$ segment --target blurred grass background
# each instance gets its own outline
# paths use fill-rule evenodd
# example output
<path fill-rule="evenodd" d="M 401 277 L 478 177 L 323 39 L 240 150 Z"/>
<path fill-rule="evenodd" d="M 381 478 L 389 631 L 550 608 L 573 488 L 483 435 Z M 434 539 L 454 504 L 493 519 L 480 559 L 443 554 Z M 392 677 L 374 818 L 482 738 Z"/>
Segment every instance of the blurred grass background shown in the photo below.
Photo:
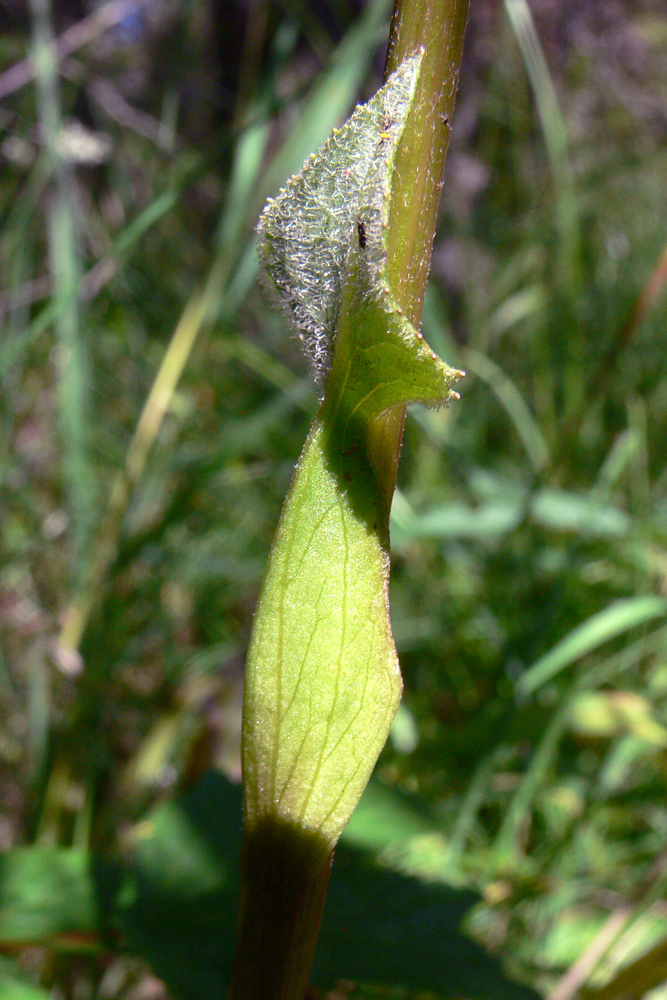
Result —
<path fill-rule="evenodd" d="M 439 412 L 409 412 L 393 515 L 392 619 L 405 680 L 404 703 L 366 799 L 351 824 L 348 840 L 372 848 L 386 867 L 481 892 L 466 928 L 518 977 L 554 998 L 665 995 L 667 935 L 667 405 L 664 338 L 667 301 L 667 25 L 661 0 L 473 0 L 424 319 L 424 336 L 447 361 L 468 371 L 458 404 Z M 389 10 L 387 0 L 156 0 L 107 4 L 0 0 L 0 505 L 0 850 L 67 848 L 122 856 L 132 849 L 151 810 L 191 787 L 212 767 L 237 780 L 242 671 L 251 618 L 273 530 L 317 401 L 297 347 L 258 285 L 253 228 L 264 201 L 381 78 Z M 71 943 L 56 948 L 48 933 L 16 943 L 10 930 L 0 937 L 29 978 L 58 996 L 161 997 L 163 987 L 125 958 L 81 957 Z"/>

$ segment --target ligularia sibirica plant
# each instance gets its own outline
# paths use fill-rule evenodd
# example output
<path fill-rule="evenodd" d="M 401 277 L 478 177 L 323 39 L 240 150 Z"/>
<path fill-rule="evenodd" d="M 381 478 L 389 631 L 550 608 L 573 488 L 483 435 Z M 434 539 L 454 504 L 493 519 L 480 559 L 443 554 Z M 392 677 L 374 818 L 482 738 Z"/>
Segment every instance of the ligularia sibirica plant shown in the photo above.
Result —
<path fill-rule="evenodd" d="M 266 207 L 259 224 L 261 261 L 286 313 L 295 325 L 322 397 L 320 406 L 297 466 L 276 534 L 254 622 L 247 664 L 243 728 L 244 820 L 246 834 L 273 820 L 313 835 L 324 856 L 331 851 L 367 783 L 399 703 L 402 684 L 389 618 L 388 599 L 390 499 L 373 464 L 368 437 L 374 421 L 390 408 L 416 402 L 439 406 L 453 396 L 452 387 L 461 374 L 442 362 L 398 309 L 386 276 L 386 236 L 395 154 L 414 98 L 422 57 L 421 51 L 405 61 L 370 102 L 358 108 Z"/>

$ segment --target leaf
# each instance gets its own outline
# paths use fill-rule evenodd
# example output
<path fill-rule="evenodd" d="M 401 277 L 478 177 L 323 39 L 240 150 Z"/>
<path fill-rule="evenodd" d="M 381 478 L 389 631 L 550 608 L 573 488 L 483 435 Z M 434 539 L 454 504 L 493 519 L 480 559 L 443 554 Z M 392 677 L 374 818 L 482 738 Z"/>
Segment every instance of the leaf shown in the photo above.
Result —
<path fill-rule="evenodd" d="M 0 995 L 3 1000 L 49 1000 L 51 994 L 31 983 L 23 971 L 13 962 L 0 958 Z"/>
<path fill-rule="evenodd" d="M 265 817 L 276 817 L 320 836 L 324 854 L 329 854 L 363 791 L 386 737 L 400 698 L 401 678 L 388 615 L 388 501 L 369 456 L 368 435 L 373 422 L 390 407 L 417 401 L 433 405 L 446 402 L 459 374 L 443 363 L 402 315 L 394 300 L 386 277 L 386 234 L 395 150 L 411 107 L 422 54 L 405 61 L 378 94 L 334 134 L 266 210 L 260 223 L 261 257 L 298 330 L 317 379 L 326 383 L 323 401 L 298 464 L 276 534 L 255 619 L 247 663 L 244 704 L 243 755 L 246 825 L 253 829 Z"/>
<path fill-rule="evenodd" d="M 484 952 L 481 947 L 461 932 L 461 922 L 480 898 L 476 893 L 440 884 L 431 884 L 394 872 L 373 868 L 362 862 L 361 856 L 346 852 L 343 857 L 338 857 L 327 898 L 313 968 L 313 980 L 323 988 L 332 987 L 339 979 L 405 986 L 412 990 L 428 990 L 442 997 L 491 998 L 495 1000 L 538 1000 L 539 995 L 533 990 L 510 980 L 502 973 L 499 963 Z"/>
<path fill-rule="evenodd" d="M 170 990 L 182 1000 L 198 1000 L 202 997 L 223 996 L 229 979 L 234 951 L 236 922 L 239 906 L 240 831 L 241 805 L 240 789 L 215 772 L 208 772 L 199 782 L 172 801 L 158 805 L 139 829 L 140 834 L 132 860 L 123 873 L 122 886 L 115 894 L 115 920 L 120 923 L 130 948 L 150 962 L 156 974 L 165 980 Z"/>
<path fill-rule="evenodd" d="M 24 848 L 5 855 L 0 873 L 0 944 L 16 940 L 14 928 L 24 927 L 33 943 L 53 944 L 52 932 L 67 927 L 71 942 L 98 927 L 123 929 L 123 948 L 145 957 L 175 996 L 188 1000 L 224 995 L 232 964 L 235 920 L 238 912 L 241 792 L 218 773 L 208 772 L 198 783 L 172 801 L 158 805 L 135 830 L 137 839 L 132 859 L 124 865 L 71 850 Z M 538 1000 L 536 993 L 506 977 L 499 964 L 459 929 L 462 920 L 479 898 L 473 893 L 371 867 L 361 852 L 341 849 L 333 872 L 312 979 L 323 987 L 341 977 L 431 990 L 440 996 L 493 997 L 497 1000 Z M 396 829 L 399 837 L 427 828 L 425 815 Z M 40 990 L 21 985 L 16 1000 L 42 999 Z M 0 966 L 0 985 L 4 991 L 6 970 Z"/>
<path fill-rule="evenodd" d="M 465 538 L 476 539 L 493 538 L 512 531 L 521 523 L 522 507 L 520 502 L 500 500 L 473 507 L 458 503 L 452 503 L 434 507 L 423 514 L 412 514 L 399 523 L 400 539 L 403 543 L 413 539 L 430 538 Z"/>
<path fill-rule="evenodd" d="M 531 515 L 536 522 L 551 530 L 575 532 L 580 535 L 595 537 L 620 537 L 629 533 L 631 526 L 631 519 L 625 512 L 609 504 L 600 503 L 595 497 L 579 495 L 559 490 L 544 489 L 535 494 L 531 502 Z"/>
<path fill-rule="evenodd" d="M 663 747 L 667 744 L 667 730 L 657 722 L 653 716 L 651 703 L 645 698 L 635 692 L 625 690 L 607 691 L 583 692 L 575 698 L 571 711 L 572 726 L 577 732 L 594 736 L 608 736 L 624 733 L 631 734 L 638 741 L 646 746 Z"/>
<path fill-rule="evenodd" d="M 275 199 L 269 199 L 258 224 L 260 260 L 276 289 L 286 314 L 297 330 L 317 381 L 322 382 L 330 366 L 346 266 L 351 246 L 351 236 L 358 220 L 360 194 L 380 143 L 384 143 L 387 151 L 391 150 L 401 132 L 413 94 L 420 63 L 420 56 L 405 61 L 388 86 L 384 86 L 367 105 L 359 106 L 343 126 L 334 130 L 318 152 L 309 158 L 300 173 L 293 176 Z"/>
<path fill-rule="evenodd" d="M 667 614 L 667 600 L 656 596 L 641 596 L 616 601 L 580 625 L 528 669 L 519 680 L 517 688 L 522 695 L 530 694 L 566 667 L 606 642 L 641 624 Z"/>
<path fill-rule="evenodd" d="M 353 847 L 379 851 L 391 844 L 427 834 L 432 833 L 436 825 L 423 805 L 417 799 L 371 779 L 344 833 L 342 843 Z"/>
<path fill-rule="evenodd" d="M 84 852 L 43 847 L 16 849 L 0 857 L 0 941 L 6 945 L 42 940 L 73 933 L 87 935 L 96 933 L 98 928 L 93 878 L 89 858 Z"/>
<path fill-rule="evenodd" d="M 599 503 L 595 498 L 562 491 L 546 489 L 537 491 L 527 504 L 525 494 L 520 490 L 515 491 L 515 495 L 501 496 L 498 484 L 494 484 L 498 495 L 475 507 L 459 503 L 451 503 L 434 507 L 422 514 L 406 514 L 399 522 L 399 536 L 402 543 L 419 538 L 491 538 L 512 531 L 520 525 L 527 506 L 532 520 L 537 524 L 549 530 L 574 532 L 583 537 L 618 537 L 629 534 L 631 523 L 627 514 L 612 505 Z"/>

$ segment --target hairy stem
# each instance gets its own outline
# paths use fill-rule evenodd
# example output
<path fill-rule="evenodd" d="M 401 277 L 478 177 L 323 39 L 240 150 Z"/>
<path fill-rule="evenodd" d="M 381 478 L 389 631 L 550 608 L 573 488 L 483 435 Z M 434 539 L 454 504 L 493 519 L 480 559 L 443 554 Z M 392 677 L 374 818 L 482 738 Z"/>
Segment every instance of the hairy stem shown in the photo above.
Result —
<path fill-rule="evenodd" d="M 388 272 L 393 293 L 410 322 L 419 329 L 427 280 L 457 88 L 469 0 L 395 0 L 385 70 L 385 78 L 421 46 L 426 50 L 416 99 L 398 151 L 392 194 L 388 240 Z M 371 448 L 388 499 L 393 494 L 406 409 L 399 406 L 380 417 L 373 430 Z"/>

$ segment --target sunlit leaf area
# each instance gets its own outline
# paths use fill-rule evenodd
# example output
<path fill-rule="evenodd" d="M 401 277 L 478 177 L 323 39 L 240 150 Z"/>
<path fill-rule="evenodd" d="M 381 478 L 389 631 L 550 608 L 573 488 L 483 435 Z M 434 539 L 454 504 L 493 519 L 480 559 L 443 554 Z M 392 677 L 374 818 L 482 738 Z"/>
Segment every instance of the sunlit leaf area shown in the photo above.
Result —
<path fill-rule="evenodd" d="M 0 1000 L 199 1000 L 224 997 L 233 955 L 239 884 L 241 693 L 251 621 L 279 511 L 319 399 L 304 356 L 259 276 L 255 227 L 264 204 L 343 119 L 381 84 L 391 4 L 385 0 L 0 0 Z M 338 846 L 312 976 L 311 997 L 326 1000 L 458 998 L 462 1000 L 664 1000 L 667 976 L 667 22 L 663 0 L 472 0 L 422 329 L 426 340 L 448 364 L 467 373 L 448 408 L 409 408 L 392 515 L 391 618 L 404 680 L 404 697 L 376 771 Z"/>

